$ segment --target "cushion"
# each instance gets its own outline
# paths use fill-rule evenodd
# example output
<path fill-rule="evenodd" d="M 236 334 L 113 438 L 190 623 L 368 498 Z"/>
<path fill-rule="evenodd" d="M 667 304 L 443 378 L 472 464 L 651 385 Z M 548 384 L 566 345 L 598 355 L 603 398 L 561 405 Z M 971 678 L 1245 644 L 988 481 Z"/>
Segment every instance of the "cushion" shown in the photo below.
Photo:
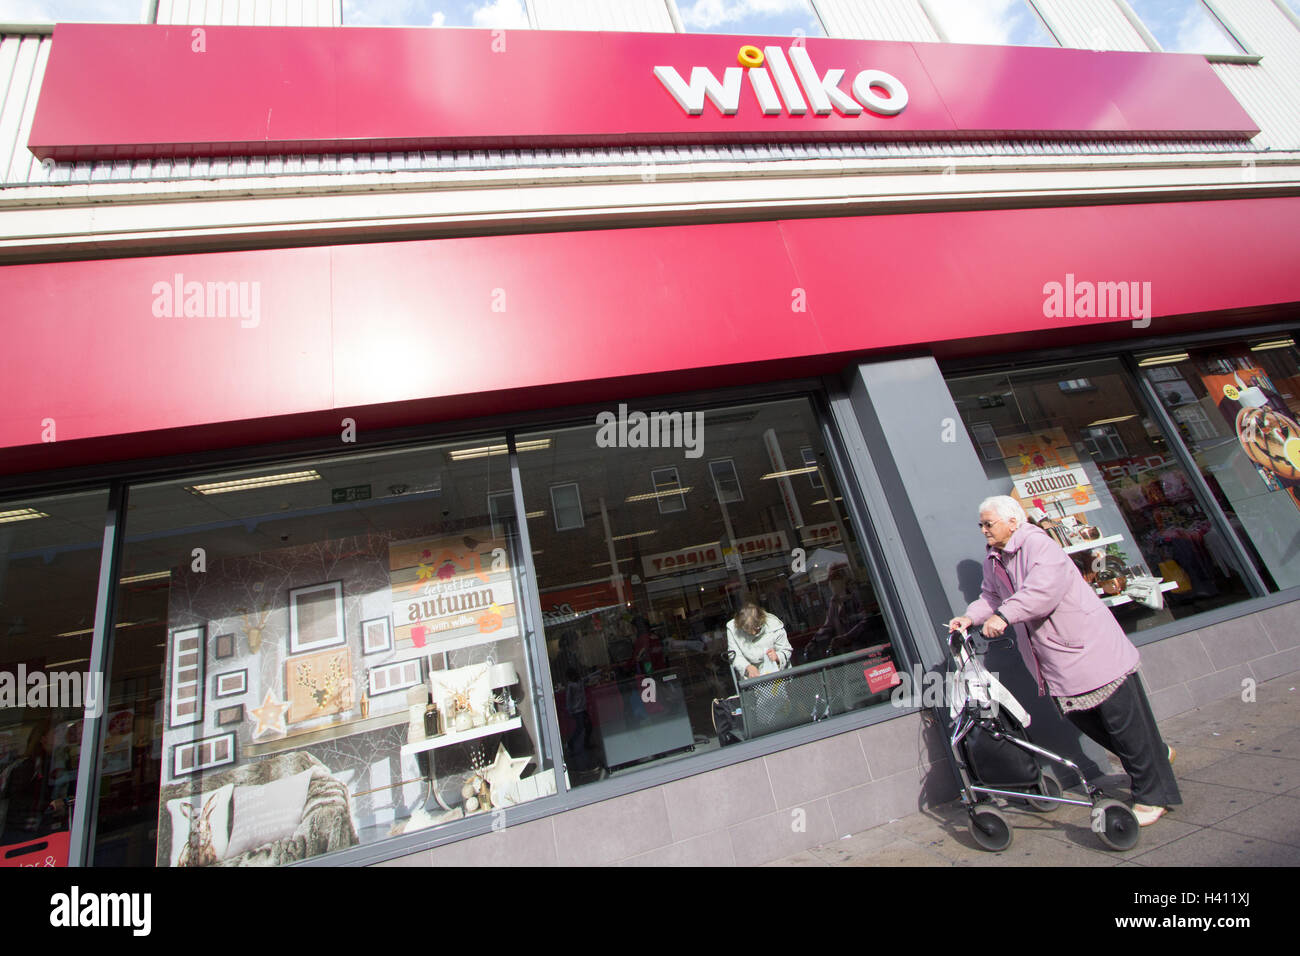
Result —
<path fill-rule="evenodd" d="M 210 829 L 212 845 L 218 860 L 223 859 L 228 851 L 231 803 L 234 784 L 228 784 L 210 792 L 169 801 L 166 806 L 170 817 L 172 834 L 169 861 L 170 866 L 178 866 L 181 852 L 188 843 L 194 822 L 202 822 Z M 191 811 L 181 811 L 182 804 L 191 807 Z M 192 865 L 197 865 L 197 861 L 192 861 Z"/>
<path fill-rule="evenodd" d="M 298 774 L 262 785 L 235 786 L 233 797 L 233 824 L 226 856 L 233 857 L 260 846 L 293 836 L 302 818 L 313 770 L 306 770 Z"/>

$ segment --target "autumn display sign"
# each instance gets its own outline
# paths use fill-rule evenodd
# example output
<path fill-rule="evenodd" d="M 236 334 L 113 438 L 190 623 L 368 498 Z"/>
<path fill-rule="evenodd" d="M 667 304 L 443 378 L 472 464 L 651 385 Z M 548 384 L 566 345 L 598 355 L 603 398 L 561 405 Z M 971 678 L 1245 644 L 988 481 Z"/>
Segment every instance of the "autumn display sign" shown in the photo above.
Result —
<path fill-rule="evenodd" d="M 390 574 L 396 659 L 405 659 L 513 637 L 518 635 L 514 584 L 505 543 L 492 537 L 487 528 L 434 537 L 395 542 L 390 545 Z"/>

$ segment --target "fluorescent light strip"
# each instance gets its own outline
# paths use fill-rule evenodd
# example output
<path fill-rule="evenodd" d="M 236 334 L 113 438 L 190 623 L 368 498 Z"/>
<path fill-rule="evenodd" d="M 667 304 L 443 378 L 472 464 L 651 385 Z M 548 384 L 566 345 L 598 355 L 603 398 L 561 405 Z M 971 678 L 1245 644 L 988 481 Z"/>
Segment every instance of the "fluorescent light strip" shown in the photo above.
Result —
<path fill-rule="evenodd" d="M 829 499 L 825 498 L 811 502 L 814 505 L 829 504 Z M 843 501 L 842 496 L 836 496 L 834 500 L 837 501 Z"/>
<path fill-rule="evenodd" d="M 1295 346 L 1295 342 L 1293 338 L 1287 338 L 1260 342 L 1250 346 L 1250 350 L 1257 351 Z"/>
<path fill-rule="evenodd" d="M 544 510 L 539 510 L 541 511 L 527 512 L 526 515 L 526 519 L 534 519 L 543 517 L 548 513 Z"/>
<path fill-rule="evenodd" d="M 798 475 L 810 474 L 819 470 L 816 465 L 807 467 L 774 472 L 762 475 L 760 480 L 772 479 Z"/>
<path fill-rule="evenodd" d="M 90 628 L 80 630 L 60 633 L 55 636 L 59 637 L 67 637 L 80 636 L 93 633 L 94 628 Z M 135 626 L 141 622 L 120 622 L 115 627 L 119 628 Z"/>
<path fill-rule="evenodd" d="M 158 572 L 141 574 L 119 579 L 119 584 L 127 584 L 162 579 L 170 577 L 171 571 L 162 571 Z"/>
<path fill-rule="evenodd" d="M 659 530 L 649 530 L 642 532 L 625 534 L 623 535 L 615 536 L 610 540 L 619 541 L 657 534 Z"/>
<path fill-rule="evenodd" d="M 1136 417 L 1136 413 L 1125 416 L 1098 420 L 1090 423 L 1083 427 L 1093 427 L 1117 423 L 1130 420 Z"/>
<path fill-rule="evenodd" d="M 1147 367 L 1157 365 L 1174 363 L 1183 361 L 1189 359 L 1189 354 L 1185 352 L 1181 353 L 1159 356 L 1154 356 L 1141 359 L 1137 364 L 1141 367 Z"/>
<path fill-rule="evenodd" d="M 449 452 L 449 458 L 454 461 L 460 461 L 507 454 L 509 446 L 503 443 L 489 446 L 481 446 L 455 450 Z M 516 448 L 519 453 L 536 450 L 544 450 L 551 447 L 552 439 L 547 438 L 516 442 Z"/>
<path fill-rule="evenodd" d="M 592 565 L 593 568 L 608 567 L 610 566 L 610 562 L 606 561 L 604 562 L 600 562 Z M 634 561 L 634 557 L 628 557 L 626 558 L 618 559 L 618 564 Z"/>
<path fill-rule="evenodd" d="M 89 658 L 84 658 L 80 659 L 70 660 L 52 663 L 45 665 L 46 669 L 56 668 L 72 664 L 87 663 L 89 662 Z"/>
<path fill-rule="evenodd" d="M 49 515 L 35 510 L 31 508 L 25 508 L 10 511 L 0 512 L 0 523 L 12 522 L 49 517 Z"/>
<path fill-rule="evenodd" d="M 321 480 L 321 476 L 314 469 L 296 472 L 270 475 L 190 486 L 190 490 L 204 495 L 225 493 L 311 481 Z"/>
<path fill-rule="evenodd" d="M 683 495 L 693 490 L 693 486 L 686 486 L 658 492 L 635 495 L 625 498 L 625 503 L 631 503 L 679 495 Z"/>

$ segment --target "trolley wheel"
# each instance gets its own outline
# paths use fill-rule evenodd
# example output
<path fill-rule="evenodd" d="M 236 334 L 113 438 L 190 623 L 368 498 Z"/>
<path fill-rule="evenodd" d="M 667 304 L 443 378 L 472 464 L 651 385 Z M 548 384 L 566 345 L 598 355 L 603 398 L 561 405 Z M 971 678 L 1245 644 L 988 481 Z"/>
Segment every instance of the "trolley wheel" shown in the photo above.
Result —
<path fill-rule="evenodd" d="M 1137 844 L 1140 836 L 1140 828 L 1135 814 L 1128 806 L 1114 799 L 1103 799 L 1094 804 L 1091 812 L 1092 818 L 1092 829 L 1109 849 L 1120 851 L 1130 850 Z"/>
<path fill-rule="evenodd" d="M 999 852 L 1007 849 L 1012 842 L 1013 832 L 1011 825 L 1003 812 L 992 805 L 980 805 L 970 810 L 970 832 L 980 847 L 986 851 Z"/>
<path fill-rule="evenodd" d="M 1053 768 L 1049 767 L 1041 767 L 1039 779 L 1035 787 L 1035 792 L 1046 797 L 1058 798 L 1062 796 L 1063 788 Z M 1048 800 L 1037 800 L 1031 797 L 1026 801 L 1030 809 L 1040 813 L 1049 813 L 1057 809 L 1061 804 Z"/>

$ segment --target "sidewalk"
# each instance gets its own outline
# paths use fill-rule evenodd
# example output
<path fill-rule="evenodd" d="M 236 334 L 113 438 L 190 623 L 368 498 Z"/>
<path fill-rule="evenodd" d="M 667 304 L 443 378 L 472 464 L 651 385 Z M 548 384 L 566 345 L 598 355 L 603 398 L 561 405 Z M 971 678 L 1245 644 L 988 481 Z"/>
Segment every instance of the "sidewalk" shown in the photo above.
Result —
<path fill-rule="evenodd" d="M 1184 803 L 1142 832 L 1138 846 L 1124 853 L 1108 851 L 1089 827 L 1089 808 L 1061 805 L 1048 815 L 1010 806 L 1006 810 L 1016 830 L 1010 848 L 997 854 L 981 850 L 968 832 L 968 816 L 958 800 L 946 803 L 768 864 L 781 866 L 1300 866 L 1300 671 L 1259 684 L 1253 703 L 1234 697 L 1159 722 L 1164 739 L 1176 748 L 1175 770 Z M 1127 776 L 1115 765 L 1116 774 L 1097 781 L 1108 794 L 1127 800 Z"/>

